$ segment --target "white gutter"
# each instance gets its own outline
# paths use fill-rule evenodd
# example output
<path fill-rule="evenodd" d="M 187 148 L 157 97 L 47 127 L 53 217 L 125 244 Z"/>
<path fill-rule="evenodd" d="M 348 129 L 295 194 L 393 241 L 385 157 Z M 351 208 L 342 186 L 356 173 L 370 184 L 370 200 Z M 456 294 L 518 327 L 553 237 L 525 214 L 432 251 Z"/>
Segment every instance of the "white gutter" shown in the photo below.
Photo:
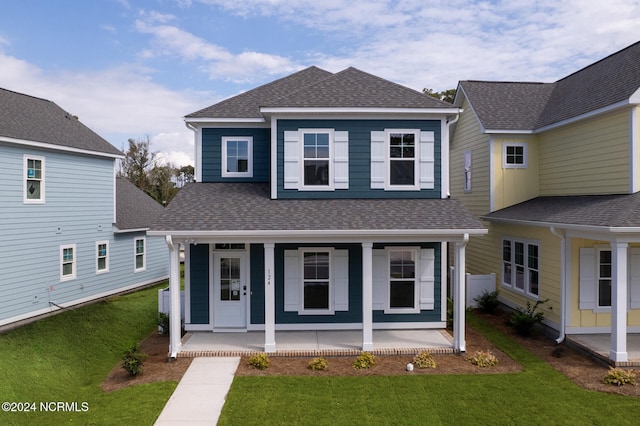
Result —
<path fill-rule="evenodd" d="M 94 156 L 111 158 L 114 159 L 125 159 L 125 154 L 114 154 L 98 151 L 94 151 L 85 149 L 77 148 L 54 144 L 7 137 L 0 137 L 0 142 L 4 142 L 8 143 L 28 146 L 37 148 L 60 151 Z"/>
<path fill-rule="evenodd" d="M 560 259 L 561 267 L 561 278 L 560 285 L 561 283 L 560 303 L 561 307 L 560 314 L 560 334 L 556 341 L 558 344 L 563 342 L 565 338 L 566 318 L 565 306 L 566 290 L 566 276 L 565 271 L 566 267 L 565 262 L 566 262 L 565 255 L 566 243 L 566 239 L 565 235 L 558 233 L 555 226 L 550 227 L 550 232 L 561 240 L 561 255 Z"/>
<path fill-rule="evenodd" d="M 484 228 L 470 229 L 444 229 L 426 230 L 422 229 L 382 230 L 263 230 L 225 230 L 221 231 L 211 230 L 170 230 L 162 231 L 156 230 L 147 232 L 147 236 L 203 237 L 217 237 L 244 238 L 252 241 L 260 238 L 283 239 L 297 239 L 307 237 L 314 238 L 338 238 L 342 241 L 357 237 L 359 242 L 363 238 L 378 239 L 382 237 L 402 237 L 406 238 L 437 237 L 448 239 L 458 239 L 465 235 L 486 235 L 489 231 Z"/>

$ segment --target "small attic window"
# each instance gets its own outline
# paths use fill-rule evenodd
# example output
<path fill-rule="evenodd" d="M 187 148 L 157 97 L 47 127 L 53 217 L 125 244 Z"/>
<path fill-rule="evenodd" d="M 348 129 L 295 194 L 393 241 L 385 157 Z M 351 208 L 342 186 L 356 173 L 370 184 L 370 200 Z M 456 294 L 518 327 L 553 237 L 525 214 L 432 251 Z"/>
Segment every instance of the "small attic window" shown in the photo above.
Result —
<path fill-rule="evenodd" d="M 503 168 L 527 168 L 527 143 L 505 143 L 503 146 Z"/>

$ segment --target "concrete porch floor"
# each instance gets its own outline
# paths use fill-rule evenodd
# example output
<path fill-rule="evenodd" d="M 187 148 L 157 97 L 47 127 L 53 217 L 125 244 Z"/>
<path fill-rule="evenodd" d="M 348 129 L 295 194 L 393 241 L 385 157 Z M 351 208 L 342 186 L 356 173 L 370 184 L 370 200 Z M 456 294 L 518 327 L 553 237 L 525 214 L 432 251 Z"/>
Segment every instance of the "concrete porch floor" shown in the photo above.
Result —
<path fill-rule="evenodd" d="M 274 356 L 349 356 L 361 354 L 362 334 L 361 330 L 345 330 L 343 331 L 277 331 L 275 335 L 276 349 Z M 196 332 L 188 332 L 182 339 L 182 351 L 177 355 L 181 357 L 224 356 L 240 356 L 264 351 L 265 336 L 263 330 L 234 333 Z M 434 354 L 454 353 L 452 336 L 445 330 L 373 330 L 373 354 L 413 354 L 426 350 Z"/>
<path fill-rule="evenodd" d="M 573 334 L 565 336 L 570 343 L 575 345 L 605 362 L 605 363 L 621 367 L 635 367 L 640 366 L 640 334 L 627 334 L 627 351 L 629 361 L 615 363 L 609 360 L 609 353 L 611 346 L 611 334 Z"/>

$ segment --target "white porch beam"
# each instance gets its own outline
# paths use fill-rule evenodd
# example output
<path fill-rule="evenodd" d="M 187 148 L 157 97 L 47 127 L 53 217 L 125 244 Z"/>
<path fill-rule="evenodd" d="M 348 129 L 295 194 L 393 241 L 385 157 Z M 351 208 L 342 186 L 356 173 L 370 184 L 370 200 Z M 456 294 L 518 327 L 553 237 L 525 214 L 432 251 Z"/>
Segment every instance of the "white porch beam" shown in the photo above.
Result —
<path fill-rule="evenodd" d="M 365 351 L 369 351 L 373 350 L 373 334 L 372 330 L 373 320 L 373 249 L 372 251 L 373 243 L 367 242 L 362 244 L 362 284 L 363 288 L 362 303 L 362 317 L 363 331 L 362 350 Z"/>
<path fill-rule="evenodd" d="M 466 245 L 468 241 L 468 235 L 465 235 L 464 241 L 455 243 L 455 268 L 453 313 L 454 313 L 453 323 L 454 341 L 454 350 L 462 352 L 466 352 L 465 329 L 465 324 L 466 320 L 465 315 L 466 296 L 465 292 L 466 286 L 466 278 L 465 274 L 466 266 Z"/>
<path fill-rule="evenodd" d="M 611 342 L 610 359 L 616 362 L 621 362 L 628 361 L 627 342 L 627 282 L 628 278 L 627 271 L 627 243 L 616 242 L 611 244 L 612 254 L 612 302 L 611 325 Z"/>
<path fill-rule="evenodd" d="M 275 269 L 275 243 L 264 243 L 264 252 L 265 300 L 265 347 L 264 349 L 266 353 L 274 353 L 276 350 L 275 335 L 275 285 L 274 281 Z"/>
<path fill-rule="evenodd" d="M 166 243 L 169 248 L 170 268 L 169 282 L 170 298 L 170 313 L 169 320 L 170 346 L 169 350 L 171 358 L 176 358 L 181 349 L 181 332 L 180 275 L 179 248 L 173 244 L 172 238 L 170 235 L 166 237 Z"/>

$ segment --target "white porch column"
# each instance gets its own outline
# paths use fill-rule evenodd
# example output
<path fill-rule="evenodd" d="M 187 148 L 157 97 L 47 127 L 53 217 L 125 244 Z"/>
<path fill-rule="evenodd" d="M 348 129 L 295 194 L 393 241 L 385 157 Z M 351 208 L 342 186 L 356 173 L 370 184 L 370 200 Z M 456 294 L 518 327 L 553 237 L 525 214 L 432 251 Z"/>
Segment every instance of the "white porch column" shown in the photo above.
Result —
<path fill-rule="evenodd" d="M 180 275 L 179 247 L 175 246 L 172 240 L 172 237 L 168 235 L 165 240 L 169 248 L 170 268 L 169 282 L 170 298 L 170 313 L 169 320 L 170 346 L 169 350 L 171 358 L 176 358 L 177 354 L 181 349 L 181 332 Z"/>
<path fill-rule="evenodd" d="M 454 350 L 462 352 L 466 352 L 465 329 L 465 314 L 466 296 L 465 292 L 466 286 L 466 278 L 465 274 L 466 266 L 466 246 L 468 239 L 468 235 L 465 235 L 464 240 L 455 244 L 455 260 L 454 295 L 453 318 L 454 346 Z"/>
<path fill-rule="evenodd" d="M 373 312 L 373 258 L 372 243 L 362 243 L 362 278 L 363 282 L 362 309 L 363 334 L 362 347 L 362 351 L 369 351 L 373 350 L 373 338 L 372 334 Z"/>
<path fill-rule="evenodd" d="M 627 344 L 627 283 L 628 279 L 627 268 L 627 250 L 628 244 L 615 242 L 611 244 L 612 254 L 612 293 L 611 334 L 611 342 L 610 359 L 617 362 L 628 361 Z"/>
<path fill-rule="evenodd" d="M 264 243 L 264 258 L 265 294 L 265 353 L 272 353 L 276 351 L 275 334 L 275 281 L 274 283 L 275 268 L 274 243 Z"/>

